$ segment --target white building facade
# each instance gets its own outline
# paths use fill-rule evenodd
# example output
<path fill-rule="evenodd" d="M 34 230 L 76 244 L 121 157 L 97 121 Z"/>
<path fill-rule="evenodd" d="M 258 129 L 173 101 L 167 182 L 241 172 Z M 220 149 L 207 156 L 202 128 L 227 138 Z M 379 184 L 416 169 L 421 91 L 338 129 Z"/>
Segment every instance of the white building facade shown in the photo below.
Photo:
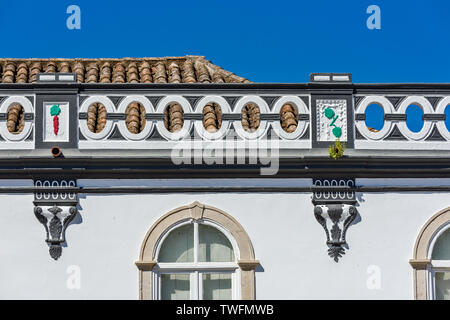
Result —
<path fill-rule="evenodd" d="M 40 69 L 33 81 L 20 81 L 22 61 L 2 62 L 2 80 L 7 79 L 14 64 L 13 80 L 0 83 L 0 197 L 3 207 L 0 222 L 0 299 L 450 299 L 450 131 L 446 123 L 450 100 L 450 84 L 352 84 L 351 74 L 312 74 L 310 84 L 254 84 L 190 56 L 181 63 L 163 59 L 164 71 L 158 61 L 148 60 L 152 82 L 145 83 L 145 58 L 138 61 L 83 61 L 83 82 L 75 61 L 66 61 L 72 68 L 64 69 L 60 60 L 54 70 L 49 67 Z M 408 126 L 406 111 L 411 104 L 422 109 L 422 128 L 414 131 Z M 376 129 L 366 125 L 367 109 L 374 104 L 382 109 L 383 125 Z M 125 81 L 102 82 L 107 62 L 111 64 L 112 79 L 120 73 L 119 62 L 124 66 Z M 163 71 L 169 79 L 176 79 L 174 63 L 180 64 L 180 82 L 159 83 L 155 80 Z M 186 83 L 189 76 L 190 58 L 196 82 Z M 214 113 L 214 129 L 208 129 L 208 112 Z M 25 61 L 29 79 L 34 61 Z M 137 81 L 132 82 L 134 63 L 137 67 Z M 345 144 L 343 155 L 336 140 Z"/>

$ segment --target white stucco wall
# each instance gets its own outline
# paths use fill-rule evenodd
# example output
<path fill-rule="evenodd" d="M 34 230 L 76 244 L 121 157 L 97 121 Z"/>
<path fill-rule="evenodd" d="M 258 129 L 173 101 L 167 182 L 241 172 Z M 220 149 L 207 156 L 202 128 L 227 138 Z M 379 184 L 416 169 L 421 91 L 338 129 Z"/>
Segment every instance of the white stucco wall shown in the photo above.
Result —
<path fill-rule="evenodd" d="M 408 264 L 417 235 L 424 224 L 432 215 L 450 205 L 450 195 L 446 193 L 421 193 L 365 193 L 359 196 L 359 216 L 347 233 L 348 250 L 337 264 L 327 254 L 325 233 L 314 217 L 310 193 L 248 193 L 200 194 L 80 195 L 80 214 L 67 229 L 66 235 L 67 243 L 59 260 L 55 261 L 49 256 L 44 227 L 38 222 L 33 213 L 33 195 L 0 194 L 2 209 L 0 216 L 0 299 L 138 299 L 138 271 L 134 263 L 138 258 L 140 247 L 146 233 L 151 226 L 160 216 L 173 209 L 197 201 L 216 207 L 230 214 L 242 224 L 252 240 L 256 257 L 262 263 L 256 274 L 256 299 L 413 299 L 412 267 Z M 448 179 L 416 179 L 412 181 L 363 179 L 358 181 L 357 185 L 399 185 L 403 183 L 419 185 L 448 185 Z M 366 270 L 372 265 L 379 266 L 381 273 L 381 289 L 371 291 L 366 284 L 369 275 Z M 69 277 L 67 270 L 70 265 L 79 266 L 81 271 L 81 289 L 69 290 L 66 284 Z M 79 186 L 120 185 L 137 185 L 133 182 L 113 181 L 94 181 L 78 180 Z M 204 183 L 217 184 L 215 180 L 201 181 L 183 181 L 187 185 Z M 311 185 L 310 180 L 296 180 L 296 185 Z M 20 182 L 2 182 L 0 185 L 20 185 Z M 292 182 L 284 181 L 275 182 L 287 185 Z M 23 181 L 22 185 L 30 185 L 32 181 Z M 236 180 L 223 183 L 236 185 Z M 141 181 L 138 185 L 150 185 Z M 269 185 L 274 183 L 267 179 Z"/>

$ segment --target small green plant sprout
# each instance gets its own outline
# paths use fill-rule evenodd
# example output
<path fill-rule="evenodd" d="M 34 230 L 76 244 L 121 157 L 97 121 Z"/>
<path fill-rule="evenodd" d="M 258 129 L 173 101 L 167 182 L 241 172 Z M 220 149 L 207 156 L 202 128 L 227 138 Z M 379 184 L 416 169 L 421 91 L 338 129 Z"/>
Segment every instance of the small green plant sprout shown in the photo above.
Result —
<path fill-rule="evenodd" d="M 338 140 L 340 139 L 336 139 L 334 143 L 334 144 L 331 145 L 328 150 L 329 152 L 330 157 L 334 159 L 337 159 L 342 157 L 345 149 L 345 143 L 342 143 Z"/>

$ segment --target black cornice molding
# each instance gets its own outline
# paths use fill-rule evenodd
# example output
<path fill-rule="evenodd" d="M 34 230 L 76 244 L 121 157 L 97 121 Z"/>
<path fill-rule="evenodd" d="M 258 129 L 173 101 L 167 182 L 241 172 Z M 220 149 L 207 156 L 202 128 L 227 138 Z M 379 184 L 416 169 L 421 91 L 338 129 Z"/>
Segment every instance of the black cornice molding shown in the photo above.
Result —
<path fill-rule="evenodd" d="M 369 157 L 347 158 L 336 160 L 318 157 L 291 159 L 279 159 L 279 172 L 275 175 L 261 175 L 261 165 L 252 165 L 248 164 L 240 165 L 175 165 L 169 158 L 117 158 L 42 158 L 0 159 L 0 179 L 56 178 L 75 179 L 108 179 L 143 179 L 160 178 L 164 179 L 229 178 L 367 178 L 450 178 L 450 158 L 373 158 Z"/>
<path fill-rule="evenodd" d="M 326 192 L 359 192 L 368 193 L 401 192 L 450 192 L 450 186 L 379 186 L 369 187 L 359 186 L 352 188 L 326 187 L 304 187 L 292 186 L 288 187 L 280 186 L 146 186 L 142 187 L 130 186 L 125 187 L 121 186 L 114 186 L 112 187 L 13 187 L 0 187 L 0 194 L 9 193 L 7 194 L 43 193 L 47 192 L 56 193 L 93 194 L 144 194 L 185 193 L 233 193 L 237 192 L 242 193 L 251 193 L 255 192 L 262 193 L 303 193 Z M 45 200 L 43 201 L 34 201 L 34 205 L 49 206 L 55 205 L 65 206 L 63 205 L 76 206 L 77 201 L 59 201 Z M 338 203 L 353 204 L 357 201 L 348 201 L 331 200 L 327 201 L 313 201 L 313 204 L 333 204 Z"/>
<path fill-rule="evenodd" d="M 5 90 L 45 90 L 49 89 L 54 90 L 76 90 L 80 91 L 101 90 L 165 90 L 169 91 L 174 90 L 241 90 L 299 90 L 324 91 L 336 93 L 360 93 L 360 91 L 373 91 L 390 93 L 390 91 L 401 92 L 409 92 L 407 91 L 436 93 L 440 91 L 450 92 L 450 83 L 241 83 L 157 83 L 152 83 L 148 84 L 140 83 L 39 83 L 0 83 L 0 91 Z"/>

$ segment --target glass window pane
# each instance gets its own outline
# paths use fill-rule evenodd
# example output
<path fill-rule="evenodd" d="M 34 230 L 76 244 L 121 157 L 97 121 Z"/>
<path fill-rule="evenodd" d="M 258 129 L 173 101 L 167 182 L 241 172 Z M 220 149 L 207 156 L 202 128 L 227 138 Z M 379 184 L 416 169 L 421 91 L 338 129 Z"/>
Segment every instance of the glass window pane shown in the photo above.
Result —
<path fill-rule="evenodd" d="M 443 233 L 442 233 L 436 241 L 433 250 L 432 255 L 432 259 L 435 260 L 450 260 L 450 228 Z"/>
<path fill-rule="evenodd" d="M 435 283 L 436 299 L 439 300 L 450 300 L 450 272 L 436 272 L 435 275 Z"/>
<path fill-rule="evenodd" d="M 161 274 L 161 300 L 190 300 L 190 274 Z"/>
<path fill-rule="evenodd" d="M 159 254 L 159 262 L 194 262 L 194 239 L 193 235 L 194 231 L 193 224 L 187 224 L 189 225 L 184 225 L 175 229 L 167 236 L 162 245 Z"/>
<path fill-rule="evenodd" d="M 230 262 L 234 261 L 234 254 L 232 246 L 230 242 L 226 236 L 221 232 L 215 228 L 207 225 L 199 224 L 199 235 L 198 262 Z"/>
<path fill-rule="evenodd" d="M 221 274 L 217 273 L 212 273 L 210 274 L 202 274 L 203 292 L 203 300 L 232 300 L 232 273 L 225 273 Z"/>

